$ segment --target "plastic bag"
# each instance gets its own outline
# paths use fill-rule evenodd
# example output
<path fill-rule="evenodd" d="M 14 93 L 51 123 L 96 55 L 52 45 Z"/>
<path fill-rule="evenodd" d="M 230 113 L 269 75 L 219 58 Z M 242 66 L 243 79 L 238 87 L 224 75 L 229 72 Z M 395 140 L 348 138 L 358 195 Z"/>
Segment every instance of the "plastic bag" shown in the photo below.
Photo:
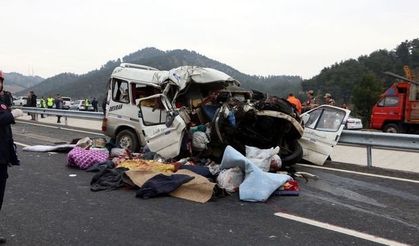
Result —
<path fill-rule="evenodd" d="M 222 170 L 219 174 L 217 178 L 217 182 L 220 187 L 224 189 L 228 192 L 236 192 L 243 181 L 244 177 L 243 173 L 239 167 L 233 167 L 235 168 L 226 169 Z"/>
<path fill-rule="evenodd" d="M 280 157 L 278 155 L 280 148 L 277 146 L 276 148 L 264 149 L 258 149 L 260 148 L 250 146 L 246 146 L 246 157 L 262 170 L 267 172 L 271 169 L 271 164 L 275 169 L 279 169 L 282 165 Z"/>
<path fill-rule="evenodd" d="M 209 140 L 205 132 L 197 131 L 198 132 L 194 132 L 192 136 L 192 146 L 193 150 L 200 151 L 207 149 L 207 145 L 209 142 Z"/>

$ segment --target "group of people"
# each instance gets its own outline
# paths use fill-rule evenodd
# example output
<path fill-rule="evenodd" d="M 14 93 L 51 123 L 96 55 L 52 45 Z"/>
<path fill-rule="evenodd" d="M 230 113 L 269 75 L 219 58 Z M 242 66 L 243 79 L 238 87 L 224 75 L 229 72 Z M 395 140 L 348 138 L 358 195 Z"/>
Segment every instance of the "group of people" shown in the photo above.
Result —
<path fill-rule="evenodd" d="M 46 97 L 44 95 L 40 100 L 40 107 L 43 108 L 53 108 L 55 104 L 55 109 L 62 109 L 63 107 L 63 100 L 60 95 L 61 94 L 57 94 L 55 98 L 50 96 Z M 37 107 L 37 97 L 32 90 L 31 92 L 30 90 L 28 97 L 26 106 L 31 107 Z M 57 123 L 61 123 L 61 116 L 57 116 Z M 31 114 L 32 120 L 35 120 L 35 114 Z M 41 118 L 45 118 L 46 117 L 42 114 L 41 113 Z"/>
<path fill-rule="evenodd" d="M 308 98 L 306 100 L 303 104 L 297 97 L 295 97 L 293 93 L 289 93 L 287 100 L 295 107 L 296 111 L 300 114 L 303 112 L 307 111 L 319 105 L 319 102 L 318 104 L 314 95 L 314 91 L 309 89 L 306 93 L 306 97 Z M 323 104 L 332 105 L 334 106 L 336 103 L 331 94 L 326 92 L 323 98 L 324 99 Z"/>
<path fill-rule="evenodd" d="M 40 100 L 40 107 L 43 108 L 52 108 L 59 109 L 63 109 L 64 107 L 64 102 L 61 95 L 57 93 L 55 97 L 49 96 L 47 97 L 43 96 Z M 30 91 L 28 95 L 27 100 L 26 106 L 29 107 L 37 107 L 37 97 L 33 91 Z M 87 109 L 88 108 L 90 104 L 91 104 L 95 112 L 98 112 L 98 102 L 94 96 L 91 102 L 88 98 L 84 99 L 84 105 Z M 57 115 L 57 123 L 61 123 L 61 116 Z M 30 114 L 32 120 L 35 120 L 35 114 Z M 42 114 L 41 113 L 41 118 L 45 118 L 46 117 Z"/>

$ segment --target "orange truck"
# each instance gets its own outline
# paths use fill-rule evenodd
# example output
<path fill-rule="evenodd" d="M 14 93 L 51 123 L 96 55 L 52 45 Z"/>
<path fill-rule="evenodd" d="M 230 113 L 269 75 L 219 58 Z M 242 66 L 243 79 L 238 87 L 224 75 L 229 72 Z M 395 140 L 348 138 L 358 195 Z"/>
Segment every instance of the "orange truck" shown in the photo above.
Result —
<path fill-rule="evenodd" d="M 370 122 L 370 128 L 381 130 L 384 132 L 395 133 L 419 133 L 419 82 L 414 81 L 409 68 L 405 66 L 404 68 L 406 77 L 401 76 L 390 72 L 385 73 L 399 80 L 394 83 L 383 93 L 378 101 L 374 106 L 372 110 Z"/>

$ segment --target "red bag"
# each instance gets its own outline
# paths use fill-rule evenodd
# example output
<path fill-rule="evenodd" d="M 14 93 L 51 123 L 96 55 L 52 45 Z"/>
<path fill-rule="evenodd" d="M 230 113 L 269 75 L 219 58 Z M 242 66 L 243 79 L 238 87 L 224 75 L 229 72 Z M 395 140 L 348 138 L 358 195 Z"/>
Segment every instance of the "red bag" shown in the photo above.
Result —
<path fill-rule="evenodd" d="M 295 180 L 290 180 L 292 181 L 287 181 L 284 185 L 278 188 L 274 193 L 274 195 L 283 196 L 298 196 L 299 194 L 299 185 L 297 181 Z"/>

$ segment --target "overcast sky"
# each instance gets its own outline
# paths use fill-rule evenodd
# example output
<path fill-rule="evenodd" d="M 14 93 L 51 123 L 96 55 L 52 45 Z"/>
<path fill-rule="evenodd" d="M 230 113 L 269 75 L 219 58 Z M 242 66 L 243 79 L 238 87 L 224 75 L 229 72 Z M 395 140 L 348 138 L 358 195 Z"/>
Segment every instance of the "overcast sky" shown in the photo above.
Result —
<path fill-rule="evenodd" d="M 268 75 L 299 75 L 306 79 L 316 75 L 325 67 L 337 62 L 367 54 L 378 49 L 393 49 L 403 41 L 419 38 L 419 1 L 415 0 L 262 0 L 114 0 L 0 0 L 0 69 L 6 72 L 17 72 L 27 75 L 32 74 L 49 77 L 62 72 L 70 72 L 81 74 L 97 68 L 108 61 L 116 59 L 146 47 L 155 47 L 162 50 L 183 49 L 193 50 L 208 57 L 227 64 L 247 74 Z"/>

